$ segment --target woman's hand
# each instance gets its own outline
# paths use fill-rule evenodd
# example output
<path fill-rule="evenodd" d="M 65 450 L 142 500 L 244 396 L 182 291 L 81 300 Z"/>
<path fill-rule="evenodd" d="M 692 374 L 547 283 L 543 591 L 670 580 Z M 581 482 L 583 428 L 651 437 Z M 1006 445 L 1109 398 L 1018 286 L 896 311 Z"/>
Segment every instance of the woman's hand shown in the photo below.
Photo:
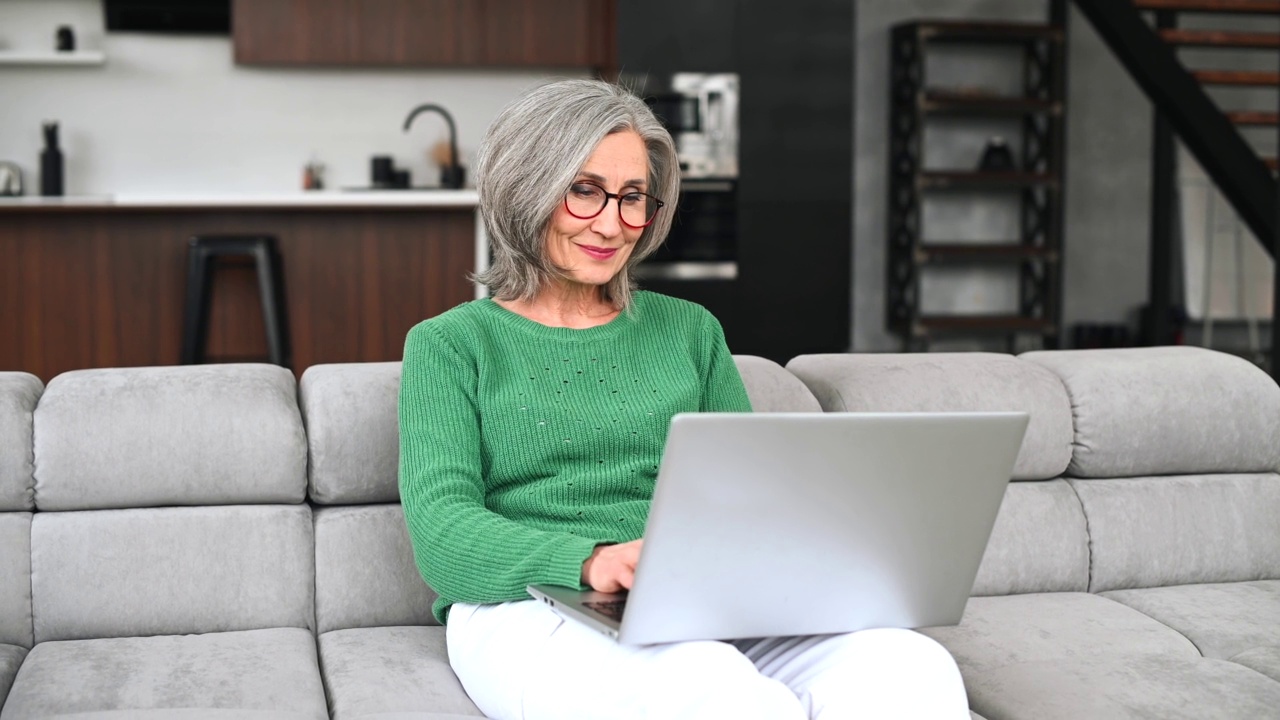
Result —
<path fill-rule="evenodd" d="M 643 539 L 638 539 L 627 543 L 597 546 L 582 567 L 582 582 L 598 592 L 614 593 L 624 589 L 630 589 L 633 583 L 635 570 L 643 544 Z"/>

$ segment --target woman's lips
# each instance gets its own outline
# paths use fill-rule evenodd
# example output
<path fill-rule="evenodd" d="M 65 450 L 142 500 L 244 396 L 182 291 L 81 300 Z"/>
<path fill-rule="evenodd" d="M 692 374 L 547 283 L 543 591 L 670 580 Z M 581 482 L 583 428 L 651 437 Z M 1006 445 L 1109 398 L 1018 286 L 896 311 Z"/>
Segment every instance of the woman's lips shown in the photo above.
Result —
<path fill-rule="evenodd" d="M 577 247 L 589 256 L 598 260 L 607 260 L 613 257 L 618 252 L 617 248 L 612 249 L 583 245 L 577 245 Z"/>

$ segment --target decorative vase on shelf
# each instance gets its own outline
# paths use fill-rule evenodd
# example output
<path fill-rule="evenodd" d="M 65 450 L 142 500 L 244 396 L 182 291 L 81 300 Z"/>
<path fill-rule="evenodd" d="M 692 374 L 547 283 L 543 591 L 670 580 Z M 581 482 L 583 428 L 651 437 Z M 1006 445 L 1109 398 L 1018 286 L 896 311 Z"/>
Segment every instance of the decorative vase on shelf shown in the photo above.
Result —
<path fill-rule="evenodd" d="M 48 197 L 63 196 L 63 156 L 58 145 L 58 124 L 54 122 L 45 122 L 43 128 L 45 146 L 41 153 L 41 195 Z"/>
<path fill-rule="evenodd" d="M 978 170 L 985 172 L 1010 172 L 1016 169 L 1013 154 L 1002 137 L 997 136 L 989 139 L 986 145 L 980 160 Z"/>

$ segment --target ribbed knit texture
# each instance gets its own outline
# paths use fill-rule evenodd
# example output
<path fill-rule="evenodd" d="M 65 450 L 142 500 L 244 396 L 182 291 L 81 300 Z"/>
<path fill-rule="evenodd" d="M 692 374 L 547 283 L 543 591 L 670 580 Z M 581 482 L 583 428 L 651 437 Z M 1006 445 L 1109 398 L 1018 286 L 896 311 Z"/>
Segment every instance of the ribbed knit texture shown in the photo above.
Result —
<path fill-rule="evenodd" d="M 442 623 L 452 602 L 491 603 L 526 598 L 529 583 L 580 588 L 581 566 L 597 544 L 641 538 L 670 420 L 678 412 L 751 410 L 746 393 L 715 317 L 698 305 L 641 290 L 635 294 L 632 308 L 606 325 L 583 330 L 547 327 L 511 312 L 488 299 L 472 301 L 417 325 L 406 338 L 399 406 L 400 436 L 400 494 L 419 572 L 441 596 L 432 610 Z"/>

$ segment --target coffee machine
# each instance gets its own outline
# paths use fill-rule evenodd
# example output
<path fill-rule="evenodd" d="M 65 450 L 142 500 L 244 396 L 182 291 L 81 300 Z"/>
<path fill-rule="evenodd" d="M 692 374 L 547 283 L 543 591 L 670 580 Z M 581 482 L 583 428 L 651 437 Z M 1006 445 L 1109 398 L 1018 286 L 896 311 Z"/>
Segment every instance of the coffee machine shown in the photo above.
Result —
<path fill-rule="evenodd" d="M 650 95 L 647 101 L 675 139 L 683 179 L 736 179 L 738 175 L 738 115 L 739 79 L 736 73 L 677 73 L 671 76 L 668 91 Z"/>

